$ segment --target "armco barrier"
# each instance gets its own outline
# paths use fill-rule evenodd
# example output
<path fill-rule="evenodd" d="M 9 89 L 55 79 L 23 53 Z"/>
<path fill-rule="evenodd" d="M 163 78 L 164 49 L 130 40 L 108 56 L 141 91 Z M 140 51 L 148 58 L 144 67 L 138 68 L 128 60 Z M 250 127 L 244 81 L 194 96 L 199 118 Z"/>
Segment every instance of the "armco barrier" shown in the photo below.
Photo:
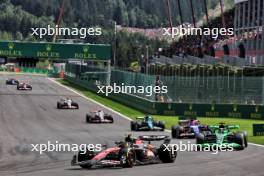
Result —
<path fill-rule="evenodd" d="M 154 102 L 135 96 L 127 94 L 111 94 L 108 98 L 119 102 L 123 104 L 141 111 L 149 114 L 177 116 L 192 116 L 216 118 L 219 117 L 230 118 L 249 119 L 253 119 L 264 120 L 264 107 L 259 105 L 247 105 L 225 104 L 196 104 L 174 103 L 164 103 Z M 63 78 L 69 81 L 80 86 L 84 87 L 93 92 L 97 92 L 98 88 L 93 84 L 90 83 L 86 80 L 81 80 L 70 77 L 67 75 Z M 102 93 L 101 96 L 105 96 Z"/>

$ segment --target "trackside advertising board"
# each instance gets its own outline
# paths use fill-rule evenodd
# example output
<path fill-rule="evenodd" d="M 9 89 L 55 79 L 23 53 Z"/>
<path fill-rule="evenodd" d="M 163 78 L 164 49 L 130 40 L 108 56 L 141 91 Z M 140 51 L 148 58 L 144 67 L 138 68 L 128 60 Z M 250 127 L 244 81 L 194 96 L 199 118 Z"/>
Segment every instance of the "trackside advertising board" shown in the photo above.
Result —
<path fill-rule="evenodd" d="M 253 124 L 253 135 L 256 136 L 264 136 L 264 124 Z"/>
<path fill-rule="evenodd" d="M 109 60 L 111 56 L 111 45 L 89 44 L 73 44 L 55 43 L 41 42 L 37 43 L 31 42 L 6 41 L 0 41 L 0 56 L 11 57 L 28 57 L 39 58 L 62 59 L 69 59 L 67 58 L 75 59 L 98 60 Z"/>

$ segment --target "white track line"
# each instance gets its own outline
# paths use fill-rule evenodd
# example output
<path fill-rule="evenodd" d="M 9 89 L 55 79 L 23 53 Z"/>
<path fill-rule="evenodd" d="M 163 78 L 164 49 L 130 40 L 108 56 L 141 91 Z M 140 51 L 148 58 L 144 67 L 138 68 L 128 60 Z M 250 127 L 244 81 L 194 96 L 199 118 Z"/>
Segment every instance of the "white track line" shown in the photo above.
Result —
<path fill-rule="evenodd" d="M 104 105 L 90 98 L 89 98 L 82 94 L 78 92 L 71 88 L 64 85 L 63 85 L 55 80 L 56 79 L 49 78 L 47 78 L 51 81 L 64 88 L 75 93 L 76 94 L 88 100 L 93 102 L 94 103 L 104 108 L 110 110 L 108 111 L 112 111 L 112 112 L 117 114 L 122 117 L 130 121 L 132 121 L 132 119 L 127 116 L 124 115 Z M 257 144 L 253 143 L 248 143 L 249 145 L 253 145 L 255 146 L 264 148 L 264 145 Z M 165 129 L 165 132 L 171 133 L 171 130 Z"/>
<path fill-rule="evenodd" d="M 248 144 L 260 147 L 264 148 L 264 145 L 252 143 L 248 143 Z"/>

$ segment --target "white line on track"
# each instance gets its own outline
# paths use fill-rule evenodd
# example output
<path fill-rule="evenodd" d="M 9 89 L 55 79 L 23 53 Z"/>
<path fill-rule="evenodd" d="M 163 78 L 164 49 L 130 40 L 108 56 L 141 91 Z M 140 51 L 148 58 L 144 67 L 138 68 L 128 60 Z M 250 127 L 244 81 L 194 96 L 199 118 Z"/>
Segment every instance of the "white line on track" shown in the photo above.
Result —
<path fill-rule="evenodd" d="M 264 148 L 264 145 L 257 144 L 253 143 L 248 143 L 248 144 L 260 147 Z"/>
<path fill-rule="evenodd" d="M 51 78 L 46 78 L 49 79 L 51 81 L 64 88 L 75 93 L 76 94 L 88 100 L 93 102 L 94 103 L 104 108 L 110 110 L 108 111 L 112 111 L 112 112 L 117 114 L 122 117 L 130 121 L 132 121 L 132 119 L 127 116 L 124 115 L 104 105 L 90 98 L 89 98 L 82 94 L 78 92 L 71 88 L 61 84 L 62 83 L 57 82 L 56 80 Z M 249 143 L 247 144 L 251 145 L 264 148 L 264 145 L 257 144 L 253 143 Z M 166 132 L 171 133 L 171 130 L 165 129 Z"/>

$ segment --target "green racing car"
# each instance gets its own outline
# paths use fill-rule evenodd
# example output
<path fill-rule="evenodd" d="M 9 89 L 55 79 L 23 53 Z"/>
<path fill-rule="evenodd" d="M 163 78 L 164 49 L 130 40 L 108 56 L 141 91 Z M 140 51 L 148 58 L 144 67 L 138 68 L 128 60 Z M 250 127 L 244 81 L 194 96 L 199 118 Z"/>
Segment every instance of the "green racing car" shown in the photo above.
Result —
<path fill-rule="evenodd" d="M 239 125 L 226 125 L 223 123 L 218 124 L 220 125 L 212 125 L 207 127 L 207 130 L 203 131 L 203 132 L 196 135 L 196 144 L 200 144 L 201 148 L 210 147 L 218 147 L 216 148 L 222 147 L 220 148 L 228 147 L 237 150 L 242 150 L 246 148 L 248 144 L 247 143 L 247 133 L 244 131 L 241 132 L 237 131 L 233 131 L 231 130 L 238 129 L 239 129 Z"/>

